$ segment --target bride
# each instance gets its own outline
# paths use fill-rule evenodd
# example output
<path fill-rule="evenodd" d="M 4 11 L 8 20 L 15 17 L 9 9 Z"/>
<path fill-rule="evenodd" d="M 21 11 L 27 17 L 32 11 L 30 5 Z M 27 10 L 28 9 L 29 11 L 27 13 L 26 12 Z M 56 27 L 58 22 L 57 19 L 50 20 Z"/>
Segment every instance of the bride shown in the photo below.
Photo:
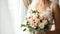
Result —
<path fill-rule="evenodd" d="M 28 13 L 32 10 L 37 10 L 37 11 L 42 13 L 42 16 L 46 16 L 44 17 L 49 20 L 50 23 L 52 23 L 52 26 L 51 24 L 49 30 L 46 31 L 46 34 L 52 34 L 50 33 L 57 34 L 58 33 L 59 34 L 60 29 L 59 28 L 59 21 L 60 23 L 59 19 L 60 20 L 59 16 L 60 18 L 59 13 L 60 9 L 59 11 L 59 5 L 56 3 L 54 3 L 49 0 L 38 0 L 36 1 L 36 0 L 32 2 L 32 4 L 28 7 L 28 11 L 27 16 L 28 18 L 30 13 Z M 34 33 L 36 34 L 38 32 Z"/>

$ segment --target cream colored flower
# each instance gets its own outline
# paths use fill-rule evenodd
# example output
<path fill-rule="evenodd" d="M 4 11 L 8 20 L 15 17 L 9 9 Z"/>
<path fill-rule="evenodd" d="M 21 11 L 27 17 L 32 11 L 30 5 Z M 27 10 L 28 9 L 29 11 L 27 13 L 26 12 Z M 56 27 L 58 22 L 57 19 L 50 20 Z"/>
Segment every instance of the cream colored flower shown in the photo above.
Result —
<path fill-rule="evenodd" d="M 39 13 L 40 17 L 43 17 L 44 14 L 43 13 Z"/>
<path fill-rule="evenodd" d="M 33 20 L 31 23 L 30 21 L 30 25 L 32 28 L 36 28 L 36 25 Z"/>
<path fill-rule="evenodd" d="M 36 19 L 37 18 L 35 14 L 33 17 L 33 19 Z"/>
<path fill-rule="evenodd" d="M 42 30 L 44 28 L 44 24 L 42 23 L 40 23 L 39 26 Z"/>

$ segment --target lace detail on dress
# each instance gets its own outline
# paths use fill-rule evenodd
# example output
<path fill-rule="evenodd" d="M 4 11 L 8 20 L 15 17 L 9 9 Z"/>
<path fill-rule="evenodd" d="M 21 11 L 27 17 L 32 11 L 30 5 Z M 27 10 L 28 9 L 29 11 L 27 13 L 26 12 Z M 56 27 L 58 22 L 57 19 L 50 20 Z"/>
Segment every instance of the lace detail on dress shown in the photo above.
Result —
<path fill-rule="evenodd" d="M 44 16 L 47 20 L 48 19 L 51 24 L 50 27 L 51 28 L 50 31 L 54 31 L 55 29 L 55 24 L 52 11 L 52 7 L 54 3 L 50 5 L 50 8 L 48 7 Z"/>

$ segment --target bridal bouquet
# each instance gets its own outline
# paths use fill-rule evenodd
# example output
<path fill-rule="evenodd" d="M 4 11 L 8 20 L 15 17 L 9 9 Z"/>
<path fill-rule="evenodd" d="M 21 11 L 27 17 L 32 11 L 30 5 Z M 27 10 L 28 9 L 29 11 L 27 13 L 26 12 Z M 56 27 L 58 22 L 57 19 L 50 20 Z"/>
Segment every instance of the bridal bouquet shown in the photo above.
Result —
<path fill-rule="evenodd" d="M 38 10 L 34 10 L 33 12 L 33 10 L 29 13 L 31 14 L 27 16 L 29 17 L 26 17 L 25 21 L 27 21 L 25 23 L 27 24 L 21 24 L 21 28 L 22 27 L 27 27 L 30 32 L 34 32 L 35 30 L 39 30 L 41 32 L 46 32 L 44 31 L 48 30 L 50 24 L 48 20 L 48 19 L 43 16 L 42 17 L 42 13 L 37 11 Z M 25 29 L 22 31 L 26 31 L 26 28 Z"/>

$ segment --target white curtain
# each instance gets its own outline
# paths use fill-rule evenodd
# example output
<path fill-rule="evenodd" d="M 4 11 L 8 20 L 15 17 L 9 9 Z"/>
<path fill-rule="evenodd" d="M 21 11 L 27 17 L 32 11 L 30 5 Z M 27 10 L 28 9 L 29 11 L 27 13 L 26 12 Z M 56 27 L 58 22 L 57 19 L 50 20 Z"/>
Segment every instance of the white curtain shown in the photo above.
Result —
<path fill-rule="evenodd" d="M 0 34 L 21 34 L 21 33 L 20 29 L 21 31 L 20 27 L 20 23 L 22 23 L 24 19 L 25 16 L 23 15 L 26 15 L 26 11 L 27 13 L 26 9 L 23 4 L 22 0 L 0 0 Z M 20 9 L 20 7 L 21 7 L 21 8 Z"/>
<path fill-rule="evenodd" d="M 17 30 L 18 27 L 18 18 L 19 14 L 18 16 L 19 10 L 18 12 L 19 8 L 19 0 L 0 0 L 0 18 L 1 16 L 0 21 L 0 34 L 19 34 L 17 33 L 18 29 Z"/>

